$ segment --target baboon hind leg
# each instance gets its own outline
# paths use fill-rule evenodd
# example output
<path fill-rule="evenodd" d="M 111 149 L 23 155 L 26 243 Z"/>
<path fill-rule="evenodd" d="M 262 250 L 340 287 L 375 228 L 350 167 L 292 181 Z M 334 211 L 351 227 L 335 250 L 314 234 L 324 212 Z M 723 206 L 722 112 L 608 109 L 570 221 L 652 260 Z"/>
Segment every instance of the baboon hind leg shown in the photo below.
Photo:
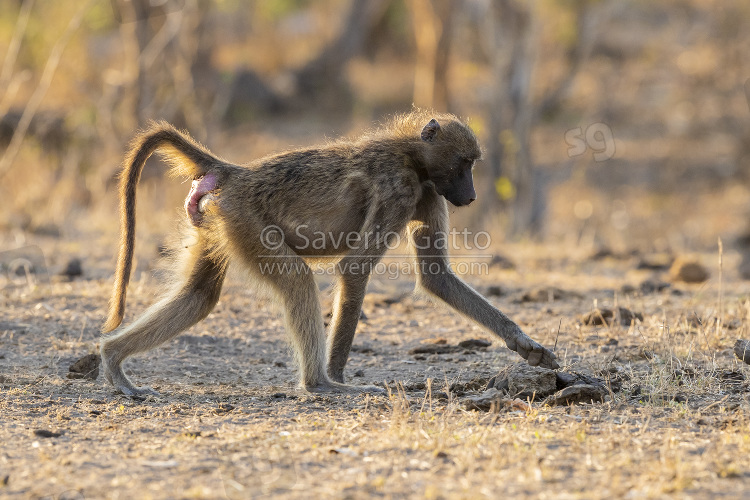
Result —
<path fill-rule="evenodd" d="M 360 316 L 369 276 L 368 274 L 341 274 L 333 308 L 328 340 L 328 365 L 327 369 L 329 377 L 334 381 L 344 383 L 343 371 L 348 359 L 356 329 Z"/>
<path fill-rule="evenodd" d="M 218 302 L 226 270 L 225 263 L 216 261 L 204 250 L 191 249 L 194 261 L 181 285 L 175 287 L 173 291 L 151 307 L 139 319 L 103 338 L 101 344 L 102 369 L 106 379 L 119 391 L 127 395 L 159 394 L 150 388 L 134 386 L 122 369 L 122 362 L 132 355 L 150 350 L 165 342 L 206 317 Z"/>

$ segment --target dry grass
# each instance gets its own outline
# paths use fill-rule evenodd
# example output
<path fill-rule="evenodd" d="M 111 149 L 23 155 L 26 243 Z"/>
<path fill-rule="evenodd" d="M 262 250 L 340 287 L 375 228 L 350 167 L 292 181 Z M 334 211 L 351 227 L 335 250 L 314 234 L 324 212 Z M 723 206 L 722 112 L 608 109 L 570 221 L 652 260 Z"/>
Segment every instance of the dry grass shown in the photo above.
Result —
<path fill-rule="evenodd" d="M 509 496 L 525 498 L 582 498 L 743 497 L 750 489 L 750 439 L 747 367 L 738 363 L 730 351 L 735 338 L 748 335 L 748 286 L 725 277 L 720 291 L 717 279 L 703 286 L 672 285 L 671 290 L 649 295 L 614 293 L 613 287 L 643 278 L 632 270 L 633 261 L 607 260 L 595 263 L 562 257 L 550 263 L 543 248 L 508 246 L 519 267 L 471 279 L 478 288 L 500 283 L 507 294 L 492 300 L 544 343 L 554 345 L 568 369 L 609 376 L 623 384 L 605 403 L 552 408 L 534 400 L 527 411 L 500 410 L 488 413 L 465 410 L 461 400 L 476 393 L 476 379 L 486 379 L 517 358 L 496 343 L 486 351 L 415 358 L 406 351 L 431 337 L 445 337 L 450 343 L 484 334 L 453 314 L 417 298 L 406 298 L 387 306 L 381 298 L 400 296 L 409 283 L 374 282 L 347 373 L 363 372 L 353 383 L 390 381 L 388 396 L 314 396 L 298 393 L 291 385 L 295 375 L 280 323 L 262 298 L 231 282 L 214 315 L 172 343 L 129 364 L 137 381 L 158 387 L 165 396 L 140 402 L 112 394 L 102 383 L 65 379 L 69 363 L 96 348 L 97 329 L 110 287 L 108 279 L 89 279 L 67 283 L 53 276 L 51 284 L 34 289 L 4 289 L 0 299 L 5 314 L 0 321 L 1 443 L 0 494 L 28 498 L 76 493 L 81 498 L 251 498 L 261 496 L 358 498 L 364 496 L 392 497 L 465 498 Z M 645 321 L 629 326 L 584 326 L 578 318 L 593 307 L 623 306 L 642 313 Z M 532 288 L 551 285 L 579 294 L 552 302 L 517 303 L 516 299 Z M 152 279 L 140 278 L 131 294 L 130 314 L 143 310 L 156 290 Z M 86 275 L 107 276 L 108 258 L 85 261 Z M 63 433 L 60 437 L 43 438 L 33 432 L 40 429 Z"/>

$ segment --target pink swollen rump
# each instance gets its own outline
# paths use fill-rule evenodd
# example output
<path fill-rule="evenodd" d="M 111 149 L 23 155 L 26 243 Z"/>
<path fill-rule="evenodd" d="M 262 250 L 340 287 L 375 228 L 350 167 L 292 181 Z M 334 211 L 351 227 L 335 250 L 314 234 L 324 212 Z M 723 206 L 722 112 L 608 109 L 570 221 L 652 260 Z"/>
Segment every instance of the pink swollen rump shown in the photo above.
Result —
<path fill-rule="evenodd" d="M 217 182 L 216 174 L 208 173 L 202 177 L 192 181 L 191 189 L 185 201 L 185 210 L 193 225 L 197 226 L 201 223 L 203 216 L 199 206 L 200 200 L 216 188 Z"/>

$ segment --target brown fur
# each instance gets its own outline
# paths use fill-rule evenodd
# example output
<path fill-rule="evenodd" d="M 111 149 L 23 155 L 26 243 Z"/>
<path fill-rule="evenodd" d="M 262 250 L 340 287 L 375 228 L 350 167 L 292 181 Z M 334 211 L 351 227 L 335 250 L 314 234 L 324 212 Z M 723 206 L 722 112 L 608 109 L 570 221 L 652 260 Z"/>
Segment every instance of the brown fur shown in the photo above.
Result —
<path fill-rule="evenodd" d="M 369 274 L 361 268 L 377 263 L 385 250 L 385 234 L 402 234 L 408 225 L 418 262 L 436 263 L 441 272 L 419 276 L 419 285 L 494 333 L 531 363 L 556 368 L 555 355 L 525 335 L 519 327 L 449 271 L 447 251 L 430 245 L 439 231 L 448 231 L 447 200 L 456 205 L 467 205 L 476 198 L 470 169 L 482 153 L 473 132 L 453 115 L 413 111 L 356 140 L 342 140 L 318 147 L 289 151 L 259 159 L 243 167 L 217 159 L 209 151 L 166 123 L 155 123 L 136 138 L 127 157 L 121 183 L 122 239 L 110 314 L 103 330 L 111 331 L 121 323 L 134 250 L 136 186 L 143 164 L 151 153 L 167 149 L 174 174 L 196 179 L 210 172 L 219 179 L 212 200 L 198 227 L 190 228 L 198 243 L 182 250 L 178 280 L 166 296 L 134 322 L 103 338 L 101 349 L 105 376 L 121 391 L 131 395 L 152 390 L 133 386 L 120 367 L 128 356 L 151 349 L 204 318 L 216 304 L 229 260 L 240 263 L 250 269 L 256 279 L 268 286 L 285 310 L 286 323 L 300 368 L 300 385 L 311 391 L 344 390 L 378 390 L 374 387 L 354 388 L 343 384 L 343 372 L 356 328 Z M 327 342 L 315 284 L 305 259 L 337 259 L 339 272 L 339 285 Z M 314 249 L 304 240 L 316 233 L 369 236 L 367 244 L 334 246 L 330 241 L 324 248 Z M 275 226 L 284 234 L 284 243 L 272 249 L 260 239 L 265 228 Z M 261 272 L 262 266 L 292 265 L 303 272 Z"/>

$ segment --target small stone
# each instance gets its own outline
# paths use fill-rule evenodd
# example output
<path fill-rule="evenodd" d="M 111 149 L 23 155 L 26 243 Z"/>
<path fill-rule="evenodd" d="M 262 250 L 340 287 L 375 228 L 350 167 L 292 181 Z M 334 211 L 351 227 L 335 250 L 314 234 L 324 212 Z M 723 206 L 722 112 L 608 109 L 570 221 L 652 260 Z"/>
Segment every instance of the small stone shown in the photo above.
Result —
<path fill-rule="evenodd" d="M 747 364 L 750 364 L 750 341 L 742 339 L 738 339 L 734 346 L 734 352 L 738 359 L 742 361 Z"/>
<path fill-rule="evenodd" d="M 571 405 L 579 403 L 584 403 L 599 402 L 603 401 L 607 393 L 605 388 L 598 386 L 583 384 L 569 386 L 554 394 L 550 399 L 549 404 L 554 405 Z"/>
<path fill-rule="evenodd" d="M 33 431 L 34 435 L 43 438 L 48 438 L 59 437 L 63 434 L 60 432 L 54 432 L 49 430 L 43 429 L 37 429 Z"/>
<path fill-rule="evenodd" d="M 75 277 L 83 276 L 82 261 L 78 258 L 71 258 L 68 262 L 65 268 L 60 274 L 66 276 L 71 279 Z"/>
<path fill-rule="evenodd" d="M 465 349 L 485 349 L 490 346 L 491 346 L 491 342 L 481 339 L 468 339 L 458 343 L 458 346 Z"/>
<path fill-rule="evenodd" d="M 363 370 L 359 369 L 354 372 L 353 376 L 356 377 L 360 378 L 365 376 L 365 372 Z"/>
<path fill-rule="evenodd" d="M 462 350 L 462 348 L 457 346 L 446 345 L 440 344 L 429 344 L 425 345 L 422 345 L 414 348 L 409 351 L 409 354 L 445 354 L 457 352 Z"/>
<path fill-rule="evenodd" d="M 220 403 L 214 410 L 214 414 L 221 415 L 227 413 L 233 410 L 234 408 L 235 407 L 231 405 L 226 403 Z"/>
<path fill-rule="evenodd" d="M 80 358 L 69 367 L 69 372 L 66 376 L 70 379 L 83 379 L 96 380 L 99 374 L 99 367 L 101 360 L 100 356 L 97 354 L 90 354 Z"/>
<path fill-rule="evenodd" d="M 619 320 L 619 324 L 623 326 L 629 326 L 636 320 L 643 321 L 643 314 L 631 311 L 623 307 L 618 307 L 616 312 L 609 308 L 596 309 L 582 316 L 581 320 L 584 325 L 610 325 L 614 324 L 616 320 Z"/>
<path fill-rule="evenodd" d="M 607 388 L 607 384 L 605 380 L 592 376 L 580 373 L 570 372 L 556 372 L 556 389 L 559 390 L 576 385 L 588 385 L 600 387 L 606 390 Z"/>
<path fill-rule="evenodd" d="M 483 393 L 477 396 L 467 398 L 462 402 L 465 409 L 468 410 L 489 411 L 492 409 L 493 405 L 498 408 L 502 407 L 506 401 L 510 401 L 506 398 L 502 396 L 504 395 L 495 388 L 487 390 Z"/>
<path fill-rule="evenodd" d="M 501 287 L 496 285 L 492 285 L 487 288 L 486 293 L 487 296 L 493 296 L 500 297 L 505 295 L 504 291 Z"/>
<path fill-rule="evenodd" d="M 658 280 L 652 279 L 647 279 L 640 283 L 639 288 L 642 294 L 645 295 L 661 292 L 671 287 L 669 283 Z"/>
<path fill-rule="evenodd" d="M 669 272 L 670 276 L 673 281 L 681 281 L 687 283 L 702 283 L 709 279 L 710 275 L 707 269 L 700 262 L 681 257 L 675 260 L 671 267 Z"/>
<path fill-rule="evenodd" d="M 272 395 L 272 398 L 277 399 L 284 399 L 288 396 L 285 393 L 281 392 L 277 392 Z"/>

